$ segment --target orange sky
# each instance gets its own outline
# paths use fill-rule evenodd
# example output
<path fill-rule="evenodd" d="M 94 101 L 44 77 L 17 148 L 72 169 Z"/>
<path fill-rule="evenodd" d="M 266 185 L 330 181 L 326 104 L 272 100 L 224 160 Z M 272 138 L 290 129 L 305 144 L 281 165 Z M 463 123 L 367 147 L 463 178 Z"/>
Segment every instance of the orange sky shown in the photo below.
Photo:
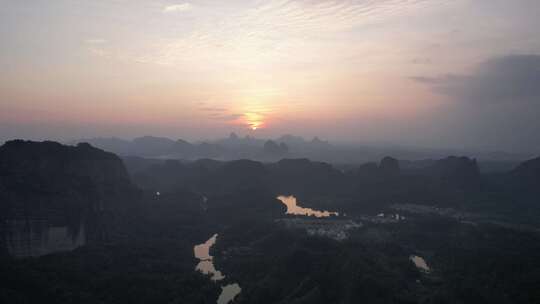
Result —
<path fill-rule="evenodd" d="M 231 131 L 268 136 L 293 133 L 309 136 L 318 135 L 343 140 L 399 141 L 423 145 L 438 145 L 439 138 L 446 136 L 449 145 L 460 141 L 460 137 L 446 131 L 453 123 L 438 124 L 453 107 L 454 100 L 415 79 L 445 75 L 468 75 L 488 59 L 511 54 L 534 54 L 540 52 L 540 40 L 534 36 L 540 5 L 534 1 L 492 1 L 488 4 L 475 1 L 336 0 L 204 1 L 61 1 L 31 3 L 11 0 L 1 2 L 0 15 L 2 48 L 0 52 L 1 71 L 0 80 L 0 138 L 23 136 L 29 137 L 134 136 L 150 133 L 174 137 L 203 138 L 223 136 Z M 467 139 L 466 144 L 474 144 L 475 140 Z"/>

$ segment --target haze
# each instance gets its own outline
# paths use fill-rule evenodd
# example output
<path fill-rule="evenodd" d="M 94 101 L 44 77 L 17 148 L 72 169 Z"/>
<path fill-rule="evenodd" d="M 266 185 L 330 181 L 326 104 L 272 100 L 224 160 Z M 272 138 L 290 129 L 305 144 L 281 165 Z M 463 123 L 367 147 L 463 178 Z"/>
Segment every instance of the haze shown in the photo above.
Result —
<path fill-rule="evenodd" d="M 85 137 L 104 136 L 133 137 L 148 134 L 190 139 L 215 138 L 234 132 L 262 137 L 272 137 L 287 133 L 353 142 L 384 142 L 436 148 L 503 150 L 511 152 L 539 152 L 540 78 L 540 2 L 533 0 L 511 1 L 420 1 L 389 0 L 371 1 L 320 0 L 302 1 L 122 1 L 17 1 L 0 1 L 0 139 L 22 138 L 67 140 Z"/>

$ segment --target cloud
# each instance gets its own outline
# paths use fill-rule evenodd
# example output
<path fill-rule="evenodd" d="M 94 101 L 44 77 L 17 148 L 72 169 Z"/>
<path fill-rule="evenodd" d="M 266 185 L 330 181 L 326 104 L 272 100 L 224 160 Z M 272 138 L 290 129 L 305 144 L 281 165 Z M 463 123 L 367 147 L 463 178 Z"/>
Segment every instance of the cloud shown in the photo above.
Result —
<path fill-rule="evenodd" d="M 209 105 L 205 102 L 199 102 L 198 105 L 198 110 L 205 113 L 210 119 L 220 121 L 230 122 L 235 121 L 244 116 L 243 114 L 238 114 L 236 113 L 230 114 L 229 110 L 225 107 L 218 107 Z"/>
<path fill-rule="evenodd" d="M 417 82 L 424 84 L 436 86 L 443 86 L 451 84 L 459 83 L 464 82 L 468 77 L 469 76 L 450 74 L 440 76 L 436 77 L 416 76 L 411 77 L 409 78 Z"/>
<path fill-rule="evenodd" d="M 84 40 L 84 43 L 86 44 L 93 45 L 104 44 L 108 41 L 107 40 L 99 38 L 90 38 L 92 39 L 88 39 Z"/>
<path fill-rule="evenodd" d="M 193 8 L 192 4 L 185 2 L 187 3 L 175 4 L 166 6 L 163 8 L 163 12 L 167 13 L 182 12 L 188 11 L 192 9 Z"/>
<path fill-rule="evenodd" d="M 220 107 L 211 107 L 205 106 L 207 107 L 201 107 L 200 109 L 201 111 L 210 112 L 226 112 L 227 110 L 226 108 Z"/>
<path fill-rule="evenodd" d="M 144 49 L 142 53 L 136 50 L 130 52 L 141 58 L 136 61 L 173 66 L 211 60 L 215 64 L 226 63 L 230 66 L 253 67 L 262 65 L 273 66 L 292 60 L 299 60 L 298 54 L 306 54 L 301 61 L 312 62 L 327 52 L 343 52 L 343 43 L 329 42 L 334 40 L 337 33 L 347 33 L 351 30 L 376 24 L 384 24 L 395 17 L 415 13 L 427 5 L 429 1 L 423 0 L 310 0 L 306 1 L 294 0 L 268 0 L 249 2 L 233 10 L 226 4 L 206 5 L 202 3 L 197 8 L 200 14 L 191 26 L 197 30 L 184 32 L 177 37 L 161 41 L 150 49 Z M 166 6 L 163 11 L 167 13 L 184 11 L 192 9 L 192 5 L 187 3 Z M 339 50 L 329 50 L 333 47 L 339 48 Z"/>
<path fill-rule="evenodd" d="M 231 114 L 227 115 L 216 116 L 213 118 L 227 121 L 234 121 L 244 116 L 243 114 Z"/>
<path fill-rule="evenodd" d="M 461 101 L 477 103 L 495 103 L 514 102 L 540 103 L 540 55 L 508 55 L 510 56 L 499 57 L 488 60 L 478 65 L 470 75 L 458 75 L 450 74 L 438 77 L 426 77 L 422 76 L 410 77 L 415 81 L 428 85 L 436 92 L 449 96 Z"/>

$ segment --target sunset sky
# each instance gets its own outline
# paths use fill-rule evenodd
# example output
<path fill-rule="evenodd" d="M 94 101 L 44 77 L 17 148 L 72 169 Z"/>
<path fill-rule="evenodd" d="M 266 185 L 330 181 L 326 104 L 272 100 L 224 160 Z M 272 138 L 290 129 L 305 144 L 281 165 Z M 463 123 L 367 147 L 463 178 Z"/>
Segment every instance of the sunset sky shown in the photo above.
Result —
<path fill-rule="evenodd" d="M 332 141 L 379 142 L 413 146 L 516 151 L 540 151 L 540 0 L 428 0 L 353 0 L 259 1 L 237 0 L 218 1 L 66 0 L 44 1 L 0 0 L 0 140 L 16 138 L 68 140 L 83 137 L 106 136 L 133 137 L 147 134 L 189 139 L 218 138 L 234 131 L 259 137 L 271 137 L 289 133 L 310 137 L 315 135 Z"/>

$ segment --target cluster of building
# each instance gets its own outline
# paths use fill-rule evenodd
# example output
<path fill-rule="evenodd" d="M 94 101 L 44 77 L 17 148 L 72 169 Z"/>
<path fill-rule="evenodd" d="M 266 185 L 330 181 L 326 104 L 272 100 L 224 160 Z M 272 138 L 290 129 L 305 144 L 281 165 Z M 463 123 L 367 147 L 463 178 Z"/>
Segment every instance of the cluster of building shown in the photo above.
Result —
<path fill-rule="evenodd" d="M 288 229 L 304 229 L 308 235 L 326 237 L 340 241 L 347 239 L 349 230 L 362 227 L 364 225 L 349 219 L 339 219 L 317 218 L 286 218 L 275 220 Z"/>

